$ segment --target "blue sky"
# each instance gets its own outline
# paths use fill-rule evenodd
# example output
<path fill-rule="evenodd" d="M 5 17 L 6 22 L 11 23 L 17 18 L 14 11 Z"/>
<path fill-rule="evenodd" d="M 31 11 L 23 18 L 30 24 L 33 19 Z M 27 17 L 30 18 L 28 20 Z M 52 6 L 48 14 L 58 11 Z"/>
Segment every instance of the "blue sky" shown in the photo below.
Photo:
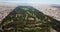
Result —
<path fill-rule="evenodd" d="M 19 3 L 60 3 L 60 0 L 0 0 L 0 2 L 8 2 Z"/>

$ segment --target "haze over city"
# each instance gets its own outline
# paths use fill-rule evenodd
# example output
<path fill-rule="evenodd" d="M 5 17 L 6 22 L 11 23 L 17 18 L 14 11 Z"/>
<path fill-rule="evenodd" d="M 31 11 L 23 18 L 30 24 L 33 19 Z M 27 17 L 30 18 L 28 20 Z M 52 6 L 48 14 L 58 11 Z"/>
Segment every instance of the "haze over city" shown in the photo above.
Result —
<path fill-rule="evenodd" d="M 11 3 L 35 3 L 46 4 L 60 4 L 60 0 L 0 0 L 0 2 L 4 2 Z"/>

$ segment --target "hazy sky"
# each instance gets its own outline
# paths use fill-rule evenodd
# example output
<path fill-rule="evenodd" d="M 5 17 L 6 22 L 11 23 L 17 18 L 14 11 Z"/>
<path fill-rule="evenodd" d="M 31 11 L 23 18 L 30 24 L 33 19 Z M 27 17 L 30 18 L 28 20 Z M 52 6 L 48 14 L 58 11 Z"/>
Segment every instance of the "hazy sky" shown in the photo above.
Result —
<path fill-rule="evenodd" d="M 44 4 L 48 3 L 46 4 L 52 3 L 50 4 L 55 3 L 59 3 L 60 5 L 60 0 L 0 0 L 0 2 L 7 2 L 11 3 L 9 2 L 13 3 L 11 2 L 16 3 L 41 3 L 43 4 L 46 3 Z"/>

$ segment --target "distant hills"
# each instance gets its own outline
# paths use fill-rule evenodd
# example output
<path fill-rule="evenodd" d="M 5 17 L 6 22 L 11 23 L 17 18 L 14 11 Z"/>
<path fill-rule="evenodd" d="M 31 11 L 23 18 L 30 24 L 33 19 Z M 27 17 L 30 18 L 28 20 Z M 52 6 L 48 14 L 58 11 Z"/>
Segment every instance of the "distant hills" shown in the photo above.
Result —
<path fill-rule="evenodd" d="M 56 8 L 60 8 L 60 4 L 53 4 L 49 6 Z"/>

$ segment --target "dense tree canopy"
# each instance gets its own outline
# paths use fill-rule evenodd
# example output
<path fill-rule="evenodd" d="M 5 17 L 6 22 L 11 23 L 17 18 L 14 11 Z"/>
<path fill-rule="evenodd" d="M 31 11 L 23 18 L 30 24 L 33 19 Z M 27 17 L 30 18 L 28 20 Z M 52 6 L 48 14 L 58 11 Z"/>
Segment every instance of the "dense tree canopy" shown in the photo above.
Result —
<path fill-rule="evenodd" d="M 6 19 L 5 17 L 0 25 L 0 29 L 1 27 L 0 31 L 3 32 L 50 32 L 50 28 L 56 29 L 58 32 L 60 30 L 60 28 L 59 30 L 60 25 L 58 25 L 60 22 L 56 20 L 49 16 L 45 15 L 41 12 L 34 8 L 30 6 L 19 6 L 15 8 L 10 14 L 6 16 Z"/>

